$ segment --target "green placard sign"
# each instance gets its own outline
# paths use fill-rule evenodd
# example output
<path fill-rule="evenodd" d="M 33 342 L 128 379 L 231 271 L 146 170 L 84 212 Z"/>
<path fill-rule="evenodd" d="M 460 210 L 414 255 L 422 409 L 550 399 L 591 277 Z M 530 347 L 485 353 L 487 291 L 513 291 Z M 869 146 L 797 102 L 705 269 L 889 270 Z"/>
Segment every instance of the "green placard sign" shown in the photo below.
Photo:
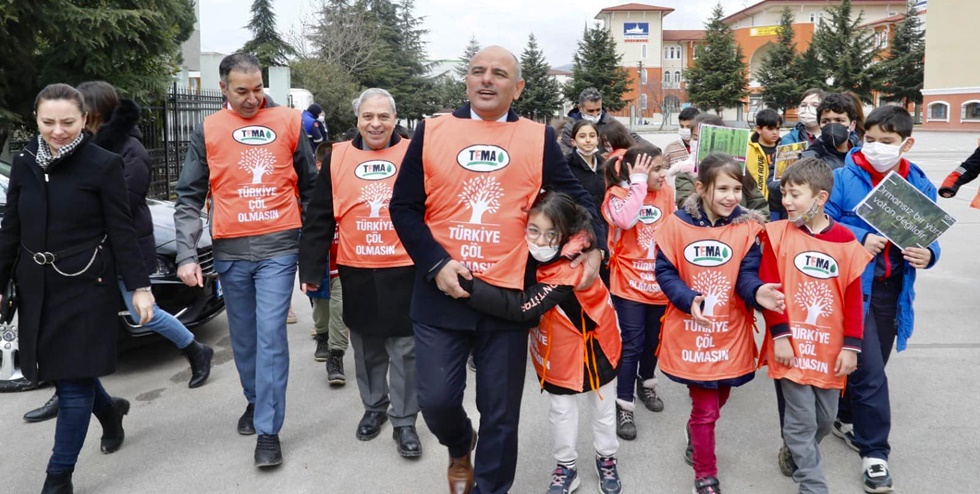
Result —
<path fill-rule="evenodd" d="M 855 208 L 855 212 L 890 241 L 903 250 L 908 247 L 927 247 L 950 228 L 957 220 L 892 170 Z"/>

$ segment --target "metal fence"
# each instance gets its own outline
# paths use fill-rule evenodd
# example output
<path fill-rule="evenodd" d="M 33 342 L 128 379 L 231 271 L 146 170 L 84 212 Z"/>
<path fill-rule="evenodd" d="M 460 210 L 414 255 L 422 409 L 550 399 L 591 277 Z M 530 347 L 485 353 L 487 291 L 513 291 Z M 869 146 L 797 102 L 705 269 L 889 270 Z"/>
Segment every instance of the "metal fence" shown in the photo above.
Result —
<path fill-rule="evenodd" d="M 148 197 L 160 199 L 174 199 L 176 186 L 193 131 L 207 116 L 223 108 L 224 100 L 219 90 L 191 90 L 179 88 L 175 82 L 163 99 L 144 106 L 139 126 L 144 138 L 143 143 L 149 154 L 151 162 L 150 169 L 151 180 Z"/>

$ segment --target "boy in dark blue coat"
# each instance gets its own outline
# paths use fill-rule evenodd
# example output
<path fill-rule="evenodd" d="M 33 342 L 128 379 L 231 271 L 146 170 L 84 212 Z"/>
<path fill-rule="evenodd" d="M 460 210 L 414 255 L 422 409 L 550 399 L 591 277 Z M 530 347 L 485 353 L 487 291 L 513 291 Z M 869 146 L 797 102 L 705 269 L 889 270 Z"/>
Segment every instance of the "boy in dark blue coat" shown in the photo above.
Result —
<path fill-rule="evenodd" d="M 901 157 L 915 142 L 911 136 L 913 121 L 908 111 L 896 106 L 884 106 L 874 110 L 866 119 L 865 146 L 849 151 L 844 166 L 834 171 L 834 186 L 825 210 L 830 217 L 851 229 L 855 236 L 874 257 L 862 276 L 862 289 L 865 300 L 865 327 L 861 353 L 858 358 L 858 368 L 849 378 L 847 392 L 841 401 L 833 432 L 862 455 L 865 491 L 873 493 L 892 492 L 893 482 L 887 464 L 890 448 L 888 441 L 891 424 L 888 384 L 885 367 L 896 339 L 898 352 L 903 351 L 913 329 L 913 286 L 918 269 L 932 268 L 941 252 L 937 241 L 925 248 L 911 247 L 901 250 L 884 237 L 855 213 L 856 206 L 889 172 L 894 171 L 935 202 L 937 193 L 935 187 L 918 166 Z"/>

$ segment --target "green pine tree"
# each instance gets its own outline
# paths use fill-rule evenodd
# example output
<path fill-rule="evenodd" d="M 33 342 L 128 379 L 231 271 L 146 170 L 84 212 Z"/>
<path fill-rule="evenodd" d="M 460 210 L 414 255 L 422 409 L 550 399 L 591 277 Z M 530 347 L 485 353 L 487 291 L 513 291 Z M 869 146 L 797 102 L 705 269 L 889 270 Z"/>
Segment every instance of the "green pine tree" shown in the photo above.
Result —
<path fill-rule="evenodd" d="M 723 21 L 724 11 L 719 2 L 714 9 L 711 17 L 705 26 L 706 30 L 704 41 L 695 46 L 695 60 L 685 72 L 689 101 L 702 110 L 712 109 L 720 115 L 723 109 L 740 106 L 748 95 L 748 71 L 741 48 L 736 44 L 734 34 L 730 26 Z"/>
<path fill-rule="evenodd" d="M 71 0 L 0 1 L 0 81 L 0 148 L 10 133 L 34 128 L 33 102 L 37 93 L 47 84 L 58 82 L 76 84 L 89 80 L 104 80 L 112 84 L 124 95 L 144 103 L 161 94 L 173 83 L 173 76 L 179 69 L 181 44 L 192 35 L 195 18 L 192 0 L 146 0 L 139 2 L 128 0 L 102 0 L 98 2 Z"/>
<path fill-rule="evenodd" d="M 574 64 L 571 78 L 563 89 L 565 99 L 577 104 L 579 95 L 585 88 L 596 87 L 603 96 L 603 107 L 610 111 L 620 110 L 627 105 L 628 99 L 624 99 L 624 94 L 629 93 L 629 74 L 622 66 L 622 57 L 617 54 L 615 44 L 611 32 L 602 26 L 597 25 L 592 28 L 585 27 L 582 38 L 578 43 L 578 49 L 574 56 Z"/>
<path fill-rule="evenodd" d="M 807 49 L 796 55 L 793 61 L 794 70 L 793 71 L 796 77 L 796 84 L 799 89 L 799 91 L 791 101 L 791 106 L 799 103 L 799 98 L 802 93 L 811 88 L 819 88 L 823 89 L 827 87 L 826 81 L 827 77 L 826 70 L 820 62 L 818 58 L 816 50 L 812 44 Z"/>
<path fill-rule="evenodd" d="M 520 57 L 525 85 L 522 95 L 513 105 L 513 109 L 519 114 L 528 118 L 536 120 L 546 120 L 555 115 L 561 105 L 560 88 L 555 78 L 549 74 L 550 66 L 547 62 L 532 33 L 529 37 L 527 45 Z"/>
<path fill-rule="evenodd" d="M 832 87 L 840 91 L 853 91 L 865 101 L 871 102 L 871 92 L 876 84 L 876 70 L 872 67 L 874 60 L 873 34 L 860 26 L 863 22 L 863 11 L 852 17 L 852 0 L 842 0 L 838 7 L 827 7 L 827 19 L 821 20 L 814 36 L 813 41 L 818 57 L 826 71 L 833 80 Z"/>
<path fill-rule="evenodd" d="M 788 7 L 784 7 L 780 20 L 780 30 L 777 43 L 764 57 L 756 77 L 763 87 L 762 98 L 767 105 L 783 112 L 794 105 L 795 101 L 805 89 L 798 85 L 798 78 L 795 72 L 797 68 L 793 63 L 796 54 L 793 27 L 794 15 Z"/>
<path fill-rule="evenodd" d="M 460 61 L 456 66 L 454 70 L 456 75 L 461 79 L 464 79 L 468 72 L 469 66 L 469 61 L 480 51 L 481 47 L 475 35 L 472 35 L 470 40 L 465 49 Z"/>
<path fill-rule="evenodd" d="M 882 94 L 882 100 L 892 102 L 900 102 L 906 106 L 912 103 L 922 103 L 922 92 L 924 77 L 925 33 L 914 7 L 910 4 L 904 20 L 897 25 L 886 58 L 877 66 L 878 72 L 883 78 L 876 87 Z"/>
<path fill-rule="evenodd" d="M 289 57 L 297 54 L 292 46 L 281 38 L 276 27 L 275 15 L 270 0 L 254 0 L 251 9 L 252 17 L 246 28 L 253 33 L 253 38 L 242 46 L 241 51 L 254 54 L 258 59 L 262 67 L 264 80 L 268 83 L 268 67 L 277 66 L 287 66 Z"/>

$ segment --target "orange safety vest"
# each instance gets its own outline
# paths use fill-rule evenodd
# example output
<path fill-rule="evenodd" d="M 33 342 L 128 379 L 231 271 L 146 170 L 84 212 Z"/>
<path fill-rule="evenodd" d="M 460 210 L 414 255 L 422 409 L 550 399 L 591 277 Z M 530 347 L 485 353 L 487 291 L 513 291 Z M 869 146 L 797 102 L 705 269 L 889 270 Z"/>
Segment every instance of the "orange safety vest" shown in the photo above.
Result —
<path fill-rule="evenodd" d="M 582 308 L 582 321 L 587 317 L 596 323 L 595 329 L 587 332 L 581 327 L 576 327 L 559 306 L 552 308 L 543 315 L 537 327 L 531 330 L 530 354 L 541 383 L 547 382 L 560 387 L 580 392 L 585 389 L 583 371 L 589 375 L 591 389 L 599 389 L 599 378 L 595 355 L 589 355 L 595 339 L 610 364 L 615 368 L 621 356 L 622 345 L 617 317 L 608 289 L 598 278 L 589 288 L 573 292 Z M 537 269 L 537 282 L 558 285 L 577 286 L 585 275 L 582 268 L 571 268 L 569 260 L 562 260 Z"/>
<path fill-rule="evenodd" d="M 692 381 L 714 381 L 738 377 L 754 372 L 757 352 L 752 332 L 753 326 L 750 312 L 735 290 L 740 264 L 762 230 L 762 226 L 753 221 L 712 228 L 691 225 L 672 214 L 657 232 L 658 247 L 676 268 L 681 279 L 694 290 L 705 296 L 703 315 L 712 322 L 710 327 L 700 327 L 688 313 L 670 304 L 666 311 L 658 353 L 660 366 L 665 373 Z"/>
<path fill-rule="evenodd" d="M 397 144 L 382 150 L 360 150 L 349 142 L 333 143 L 330 162 L 330 172 L 333 194 L 333 210 L 340 232 L 340 244 L 337 257 L 340 265 L 361 268 L 385 268 L 411 266 L 412 262 L 393 227 L 388 209 L 393 187 L 409 141 L 404 139 Z"/>
<path fill-rule="evenodd" d="M 425 220 L 434 238 L 454 259 L 458 260 L 480 279 L 501 288 L 522 289 L 528 253 L 525 238 L 526 215 L 541 188 L 545 129 L 543 125 L 523 118 L 515 122 L 495 122 L 447 117 L 426 119 L 423 147 L 424 183 L 427 196 Z"/>
<path fill-rule="evenodd" d="M 655 278 L 655 235 L 657 230 L 676 209 L 673 188 L 665 187 L 659 191 L 648 190 L 639 213 L 639 218 L 633 228 L 626 230 L 619 229 L 607 218 L 610 225 L 607 242 L 610 253 L 609 267 L 610 271 L 610 290 L 612 294 L 636 302 L 657 305 L 668 305 L 668 300 L 661 290 Z M 624 200 L 628 194 L 628 189 L 617 186 L 608 189 L 604 201 L 605 205 L 609 203 L 612 195 Z"/>
<path fill-rule="evenodd" d="M 826 389 L 844 389 L 846 376 L 835 376 L 834 369 L 837 357 L 843 347 L 844 333 L 843 297 L 849 284 L 860 278 L 866 266 L 873 258 L 857 241 L 842 243 L 830 242 L 812 237 L 786 221 L 779 221 L 765 225 L 769 241 L 775 255 L 780 277 L 786 297 L 786 313 L 791 331 L 791 338 L 795 359 L 793 367 L 787 367 L 775 361 L 773 345 L 768 331 L 764 343 L 763 359 L 759 366 L 768 364 L 770 377 L 777 379 L 787 378 L 796 383 Z"/>
<path fill-rule="evenodd" d="M 301 228 L 301 207 L 298 199 L 297 176 L 294 166 L 293 155 L 296 150 L 301 130 L 301 116 L 296 110 L 285 107 L 262 108 L 252 119 L 244 119 L 230 109 L 224 109 L 205 118 L 203 126 L 209 172 L 212 209 L 212 238 L 219 239 L 261 235 L 285 230 Z"/>

